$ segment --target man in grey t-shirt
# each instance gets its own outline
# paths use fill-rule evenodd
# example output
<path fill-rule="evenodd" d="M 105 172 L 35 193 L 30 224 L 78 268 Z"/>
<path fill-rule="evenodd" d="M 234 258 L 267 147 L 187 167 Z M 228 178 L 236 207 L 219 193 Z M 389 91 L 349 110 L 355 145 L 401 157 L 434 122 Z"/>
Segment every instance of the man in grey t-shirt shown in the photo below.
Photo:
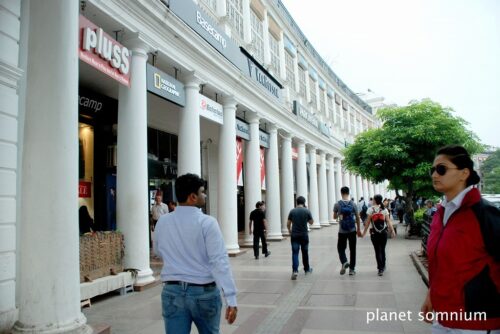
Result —
<path fill-rule="evenodd" d="M 349 187 L 342 187 L 341 190 L 342 199 L 334 205 L 334 219 L 340 218 L 337 248 L 342 266 L 340 272 L 341 276 L 345 274 L 347 268 L 349 267 L 349 275 L 355 275 L 356 255 L 356 245 L 357 241 L 356 236 L 361 237 L 359 211 L 355 203 L 349 199 Z M 347 261 L 346 251 L 347 245 L 347 241 L 349 242 L 350 262 Z"/>
<path fill-rule="evenodd" d="M 309 242 L 307 224 L 312 225 L 314 222 L 310 211 L 305 206 L 306 199 L 302 196 L 297 197 L 297 207 L 291 210 L 288 217 L 287 227 L 291 237 L 292 255 L 292 274 L 291 279 L 295 281 L 298 275 L 299 258 L 298 260 L 299 249 L 302 253 L 302 258 L 305 274 L 309 274 L 312 273 L 312 269 L 309 264 L 308 249 Z"/>

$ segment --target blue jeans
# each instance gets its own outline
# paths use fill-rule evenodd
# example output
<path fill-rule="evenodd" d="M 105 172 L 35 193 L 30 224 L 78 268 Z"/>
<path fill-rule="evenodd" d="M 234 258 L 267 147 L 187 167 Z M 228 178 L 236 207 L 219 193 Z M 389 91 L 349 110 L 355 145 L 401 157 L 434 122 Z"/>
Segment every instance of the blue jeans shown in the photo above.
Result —
<path fill-rule="evenodd" d="M 308 249 L 309 241 L 308 235 L 303 236 L 291 236 L 292 256 L 292 268 L 293 272 L 298 272 L 299 261 L 298 257 L 299 251 L 300 249 L 302 253 L 302 260 L 304 268 L 304 271 L 309 271 L 310 268 L 309 263 Z"/>
<path fill-rule="evenodd" d="M 180 285 L 168 284 L 164 284 L 161 297 L 162 301 L 162 314 L 164 319 L 165 333 L 178 334 L 189 334 L 191 331 L 191 324 L 194 322 L 200 334 L 218 334 L 219 332 L 222 303 L 218 287 L 208 287 L 188 286 L 184 282 Z"/>

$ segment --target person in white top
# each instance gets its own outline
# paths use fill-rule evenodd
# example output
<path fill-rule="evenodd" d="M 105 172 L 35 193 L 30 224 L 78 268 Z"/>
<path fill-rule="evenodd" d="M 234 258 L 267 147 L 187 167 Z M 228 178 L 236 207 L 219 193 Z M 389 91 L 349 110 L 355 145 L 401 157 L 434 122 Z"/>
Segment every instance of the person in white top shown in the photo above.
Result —
<path fill-rule="evenodd" d="M 371 241 L 374 247 L 376 260 L 377 262 L 378 275 L 381 277 L 386 269 L 386 258 L 385 249 L 387 242 L 389 232 L 391 238 L 395 236 L 394 228 L 388 211 L 384 206 L 382 202 L 382 196 L 378 194 L 374 196 L 374 203 L 367 211 L 367 217 L 364 226 L 362 237 L 365 236 L 369 226 L 371 225 L 370 232 Z"/>

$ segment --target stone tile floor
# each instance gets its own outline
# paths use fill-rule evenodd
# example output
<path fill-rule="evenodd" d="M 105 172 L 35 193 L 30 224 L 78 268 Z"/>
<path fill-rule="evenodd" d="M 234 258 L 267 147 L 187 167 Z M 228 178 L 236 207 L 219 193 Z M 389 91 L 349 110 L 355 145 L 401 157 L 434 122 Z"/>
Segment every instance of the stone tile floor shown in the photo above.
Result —
<path fill-rule="evenodd" d="M 401 235 L 389 241 L 387 245 L 388 269 L 382 277 L 377 276 L 375 257 L 369 237 L 358 239 L 356 276 L 339 276 L 340 266 L 336 248 L 338 225 L 310 231 L 310 261 L 314 271 L 311 276 L 300 272 L 297 281 L 291 281 L 291 252 L 289 240 L 270 243 L 271 257 L 255 260 L 251 249 L 241 256 L 230 258 L 238 290 L 239 317 L 231 326 L 221 319 L 221 333 L 248 334 L 252 333 L 311 334 L 402 333 L 430 333 L 430 326 L 418 320 L 418 313 L 426 292 L 426 287 L 410 259 L 410 253 L 420 249 L 420 240 L 407 240 Z M 114 294 L 93 301 L 92 306 L 83 310 L 90 324 L 106 323 L 111 325 L 111 333 L 130 334 L 142 334 L 163 333 L 160 298 L 161 284 L 141 292 L 135 292 L 122 296 Z M 381 316 L 387 312 L 410 313 L 412 319 L 385 320 Z M 367 323 L 367 316 L 375 315 L 378 310 L 380 319 Z M 152 267 L 157 273 L 160 264 L 153 258 Z M 193 324 L 192 333 L 198 333 Z"/>

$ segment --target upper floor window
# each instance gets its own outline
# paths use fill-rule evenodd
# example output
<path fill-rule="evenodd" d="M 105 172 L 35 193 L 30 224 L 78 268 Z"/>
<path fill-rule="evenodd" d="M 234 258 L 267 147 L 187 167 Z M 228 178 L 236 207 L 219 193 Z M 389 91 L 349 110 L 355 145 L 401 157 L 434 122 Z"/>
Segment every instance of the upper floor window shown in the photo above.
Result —
<path fill-rule="evenodd" d="M 279 75 L 280 64 L 279 51 L 279 43 L 272 33 L 269 33 L 269 44 L 270 48 L 271 62 L 270 66 L 273 73 Z"/>
<path fill-rule="evenodd" d="M 243 18 L 243 3 L 242 5 L 243 0 L 227 0 L 227 14 L 229 22 L 232 26 L 237 37 L 242 40 L 244 39 Z"/>
<path fill-rule="evenodd" d="M 349 115 L 350 119 L 350 132 L 351 134 L 355 134 L 355 118 L 353 114 L 352 113 Z"/>
<path fill-rule="evenodd" d="M 333 123 L 337 123 L 338 121 L 339 120 L 335 118 L 334 113 L 334 103 L 333 99 L 329 96 L 327 97 L 328 109 L 328 113 L 330 118 Z"/>
<path fill-rule="evenodd" d="M 317 98 L 316 87 L 316 83 L 313 79 L 312 77 L 309 77 L 310 82 L 309 80 L 310 96 L 311 100 L 310 101 L 313 106 L 313 108 L 317 108 Z"/>
<path fill-rule="evenodd" d="M 294 91 L 296 90 L 295 83 L 294 58 L 286 50 L 285 52 L 285 56 L 286 76 L 286 81 L 289 86 Z"/>
<path fill-rule="evenodd" d="M 319 90 L 319 94 L 320 110 L 322 114 L 326 116 L 325 99 L 325 90 L 320 88 Z"/>
<path fill-rule="evenodd" d="M 208 7 L 214 11 L 216 11 L 217 7 L 216 6 L 216 0 L 202 0 Z"/>
<path fill-rule="evenodd" d="M 341 123 L 341 109 L 339 104 L 335 104 L 335 118 L 336 122 L 340 127 Z"/>
<path fill-rule="evenodd" d="M 263 63 L 264 53 L 263 29 L 263 25 L 261 20 L 257 14 L 252 10 L 251 13 L 252 38 L 252 43 L 254 50 L 254 58 L 262 64 Z"/>
<path fill-rule="evenodd" d="M 306 70 L 302 69 L 299 65 L 299 95 L 303 97 L 305 101 L 306 97 Z"/>

